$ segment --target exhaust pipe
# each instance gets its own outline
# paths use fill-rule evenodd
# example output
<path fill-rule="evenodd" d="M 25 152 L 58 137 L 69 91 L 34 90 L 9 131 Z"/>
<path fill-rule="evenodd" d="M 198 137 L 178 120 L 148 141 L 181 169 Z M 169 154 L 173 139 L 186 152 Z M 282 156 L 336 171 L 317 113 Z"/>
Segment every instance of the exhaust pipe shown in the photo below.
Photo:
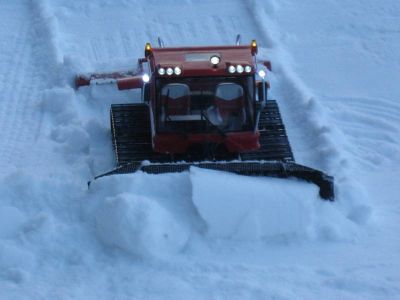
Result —
<path fill-rule="evenodd" d="M 236 39 L 236 44 L 238 47 L 241 43 L 241 35 L 239 34 L 237 34 Z"/>
<path fill-rule="evenodd" d="M 160 38 L 162 37 L 158 37 L 158 44 L 160 48 L 164 48 L 164 43 L 162 39 Z"/>

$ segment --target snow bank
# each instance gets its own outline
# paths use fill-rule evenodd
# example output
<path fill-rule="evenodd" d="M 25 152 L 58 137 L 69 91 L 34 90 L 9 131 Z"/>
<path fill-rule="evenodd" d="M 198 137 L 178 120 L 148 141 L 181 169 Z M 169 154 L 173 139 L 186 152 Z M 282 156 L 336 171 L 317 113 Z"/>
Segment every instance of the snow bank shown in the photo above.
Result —
<path fill-rule="evenodd" d="M 248 177 L 222 172 L 191 168 L 189 173 L 153 175 L 142 173 L 106 177 L 92 183 L 91 204 L 85 208 L 85 215 L 90 216 L 95 214 L 96 234 L 100 241 L 105 245 L 119 248 L 135 256 L 165 258 L 180 252 L 192 241 L 204 241 L 204 236 L 208 240 L 221 239 L 232 242 L 239 241 L 297 242 L 302 240 L 341 241 L 350 241 L 356 239 L 360 233 L 360 224 L 365 224 L 370 212 L 368 206 L 357 205 L 356 201 L 352 204 L 345 205 L 339 201 L 334 203 L 323 201 L 319 198 L 317 186 L 300 180 L 258 177 Z"/>
<path fill-rule="evenodd" d="M 74 102 L 76 95 L 74 90 L 70 87 L 55 87 L 57 88 L 48 89 L 43 92 L 42 101 L 41 105 L 43 110 L 47 112 L 54 122 L 54 125 L 63 125 L 74 124 L 78 123 L 78 116 L 76 110 L 74 106 Z"/>
<path fill-rule="evenodd" d="M 96 217 L 97 233 L 101 241 L 106 245 L 118 247 L 132 254 L 144 257 L 152 256 L 159 257 L 163 257 L 180 252 L 187 242 L 189 237 L 189 231 L 165 209 L 160 206 L 157 202 L 149 198 L 126 193 L 106 199 L 99 210 Z"/>
<path fill-rule="evenodd" d="M 64 79 L 60 71 L 63 67 L 63 57 L 59 43 L 60 38 L 59 33 L 59 26 L 58 21 L 51 9 L 49 0 L 33 0 L 31 5 L 33 20 L 33 29 L 35 36 L 35 43 L 33 49 L 35 56 L 40 60 L 41 68 L 45 73 L 41 74 L 42 77 L 46 77 L 46 81 L 53 84 Z"/>
<path fill-rule="evenodd" d="M 317 201 L 318 189 L 311 185 L 305 185 L 299 181 L 274 178 L 257 178 L 241 176 L 194 168 L 190 171 L 193 187 L 193 200 L 200 214 L 207 223 L 209 236 L 215 238 L 232 238 L 257 239 L 265 237 L 275 237 L 280 235 L 305 234 L 311 222 L 310 212 L 312 208 L 312 202 Z"/>
<path fill-rule="evenodd" d="M 208 237 L 215 238 L 248 240 L 269 239 L 267 240 L 282 239 L 289 241 L 299 240 L 299 238 L 331 240 L 351 239 L 357 232 L 357 226 L 341 211 L 340 206 L 320 199 L 318 195 L 318 188 L 314 185 L 294 179 L 266 178 L 260 178 L 241 176 L 220 172 L 192 168 L 190 173 L 192 182 L 193 194 L 193 201 L 200 215 L 205 221 L 208 227 Z"/>
<path fill-rule="evenodd" d="M 180 252 L 184 248 L 193 232 L 200 231 L 202 227 L 197 213 L 191 201 L 191 185 L 188 173 L 151 175 L 139 172 L 134 174 L 121 175 L 102 178 L 92 183 L 90 193 L 91 205 L 85 206 L 85 215 L 90 216 L 94 211 L 97 236 L 103 244 L 119 248 L 136 256 L 143 257 L 156 257 L 161 258 L 170 256 Z"/>

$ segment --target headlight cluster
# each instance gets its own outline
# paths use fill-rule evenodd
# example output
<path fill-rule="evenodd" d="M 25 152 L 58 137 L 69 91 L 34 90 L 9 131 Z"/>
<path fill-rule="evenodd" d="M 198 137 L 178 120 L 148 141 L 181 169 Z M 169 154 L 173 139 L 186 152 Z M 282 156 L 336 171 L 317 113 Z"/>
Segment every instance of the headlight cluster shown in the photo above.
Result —
<path fill-rule="evenodd" d="M 165 68 L 161 67 L 158 69 L 158 74 L 162 76 L 163 75 L 168 74 L 166 75 L 170 76 L 174 74 L 177 75 L 181 75 L 182 71 L 182 69 L 180 67 L 176 66 L 175 68 L 169 67 Z"/>
<path fill-rule="evenodd" d="M 228 72 L 232 74 L 236 72 L 239 73 L 239 74 L 244 72 L 249 73 L 252 71 L 252 67 L 248 65 L 247 64 L 244 68 L 242 65 L 239 64 L 235 66 L 234 65 L 230 65 L 228 68 Z"/>

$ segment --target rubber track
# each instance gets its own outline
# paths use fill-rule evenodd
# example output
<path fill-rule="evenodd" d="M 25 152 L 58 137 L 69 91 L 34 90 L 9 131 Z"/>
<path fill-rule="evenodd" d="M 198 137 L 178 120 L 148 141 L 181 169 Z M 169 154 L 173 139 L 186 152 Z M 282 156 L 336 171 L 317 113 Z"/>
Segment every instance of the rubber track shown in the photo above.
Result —
<path fill-rule="evenodd" d="M 196 156 L 181 155 L 172 157 L 169 155 L 157 154 L 152 151 L 151 133 L 149 107 L 145 104 L 119 104 L 111 106 L 110 115 L 113 143 L 116 156 L 117 165 L 122 166 L 135 161 L 140 161 L 147 160 L 151 162 L 177 162 L 186 161 L 191 162 L 204 160 L 205 158 L 198 155 Z M 294 158 L 278 106 L 275 100 L 268 100 L 267 104 L 260 116 L 259 126 L 261 147 L 258 151 L 240 154 L 240 159 L 244 161 L 282 161 L 287 162 L 294 161 Z M 227 159 L 238 159 L 238 156 L 231 156 Z"/>

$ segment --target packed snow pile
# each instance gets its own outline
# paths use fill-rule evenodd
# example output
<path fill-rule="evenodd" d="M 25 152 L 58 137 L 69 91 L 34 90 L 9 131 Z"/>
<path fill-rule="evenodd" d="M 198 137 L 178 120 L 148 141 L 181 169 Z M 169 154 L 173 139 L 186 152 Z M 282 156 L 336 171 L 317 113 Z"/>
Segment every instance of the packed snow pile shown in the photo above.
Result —
<path fill-rule="evenodd" d="M 360 226 L 366 225 L 371 219 L 371 209 L 364 197 L 364 203 L 360 204 L 358 200 L 346 204 L 321 201 L 316 186 L 294 179 L 266 178 L 256 178 L 200 169 L 192 167 L 190 174 L 192 189 L 192 201 L 200 216 L 205 222 L 207 226 L 206 236 L 219 239 L 231 239 L 241 241 L 309 241 L 313 240 L 332 241 L 355 240 L 360 233 Z"/>
<path fill-rule="evenodd" d="M 350 216 L 340 204 L 323 201 L 318 197 L 318 187 L 293 179 L 265 178 L 255 178 L 201 169 L 193 167 L 190 171 L 179 174 L 149 175 L 141 172 L 131 175 L 122 175 L 100 179 L 93 183 L 90 192 L 90 204 L 86 209 L 87 219 L 95 215 L 96 234 L 100 241 L 107 246 L 119 249 L 139 257 L 149 257 L 165 258 L 184 252 L 185 247 L 189 247 L 192 240 L 200 239 L 245 242 L 275 242 L 334 241 L 355 240 L 360 233 L 359 222 Z M 122 190 L 126 192 L 118 194 Z"/>
<path fill-rule="evenodd" d="M 319 212 L 315 210 L 319 204 L 318 188 L 300 181 L 275 178 L 253 178 L 206 170 L 192 168 L 191 173 L 193 192 L 193 201 L 200 215 L 206 222 L 208 226 L 208 236 L 215 238 L 228 238 L 250 240 L 256 240 L 264 238 L 305 238 L 314 231 L 318 231 L 315 222 Z"/>
<path fill-rule="evenodd" d="M 105 200 L 96 216 L 96 225 L 97 233 L 101 241 L 107 245 L 119 247 L 124 250 L 136 255 L 145 257 L 151 255 L 158 257 L 168 257 L 168 255 L 179 253 L 184 247 L 188 240 L 189 234 L 189 230 L 179 223 L 179 219 L 175 218 L 165 209 L 152 199 L 141 196 L 137 196 L 130 194 L 120 194 Z"/>

